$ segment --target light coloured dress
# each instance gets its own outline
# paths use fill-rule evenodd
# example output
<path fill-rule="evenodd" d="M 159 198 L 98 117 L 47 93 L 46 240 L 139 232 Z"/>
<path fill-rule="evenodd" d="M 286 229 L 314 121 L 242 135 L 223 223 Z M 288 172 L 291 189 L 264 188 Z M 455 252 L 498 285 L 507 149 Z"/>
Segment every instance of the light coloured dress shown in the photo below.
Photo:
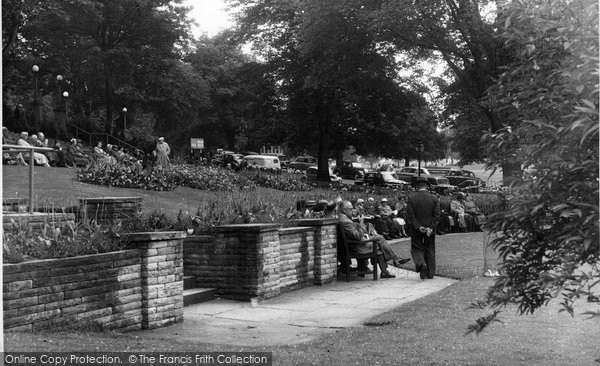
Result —
<path fill-rule="evenodd" d="M 170 165 L 169 155 L 171 150 L 168 144 L 164 142 L 158 142 L 155 149 L 156 157 L 156 167 L 158 168 L 162 168 L 169 167 Z"/>
<path fill-rule="evenodd" d="M 33 154 L 35 163 L 39 165 L 42 165 L 47 167 L 49 166 L 49 162 L 46 156 L 40 153 L 34 152 Z M 17 145 L 22 146 L 26 146 L 28 147 L 33 146 L 30 143 L 20 138 L 17 143 Z M 29 155 L 28 153 L 22 155 L 26 157 L 26 159 Z"/>

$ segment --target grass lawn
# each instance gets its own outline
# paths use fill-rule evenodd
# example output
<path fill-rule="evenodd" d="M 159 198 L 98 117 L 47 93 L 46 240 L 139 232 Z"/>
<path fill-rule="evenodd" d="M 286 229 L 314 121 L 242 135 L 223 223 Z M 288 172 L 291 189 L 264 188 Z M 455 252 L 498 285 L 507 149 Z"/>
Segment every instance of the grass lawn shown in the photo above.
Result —
<path fill-rule="evenodd" d="M 275 365 L 361 365 L 378 364 L 401 365 L 595 365 L 594 360 L 600 358 L 598 343 L 600 336 L 600 319 L 590 320 L 580 316 L 573 318 L 564 313 L 557 313 L 559 307 L 554 303 L 531 316 L 516 316 L 513 309 L 508 309 L 501 317 L 504 323 L 496 323 L 479 335 L 465 335 L 466 326 L 483 313 L 479 310 L 467 310 L 469 303 L 484 294 L 493 279 L 477 277 L 461 281 L 439 292 L 407 304 L 372 319 L 371 323 L 385 325 L 360 327 L 339 330 L 334 334 L 300 345 L 257 348 L 231 347 L 218 345 L 191 343 L 184 339 L 160 340 L 144 337 L 144 332 L 135 332 L 126 334 L 55 332 L 29 334 L 5 333 L 5 350 L 10 351 L 180 351 L 209 352 L 214 351 L 264 351 L 273 352 Z M 584 304 L 576 309 L 581 312 L 586 308 Z"/>
<path fill-rule="evenodd" d="M 304 192 L 285 192 L 260 187 L 250 193 L 240 193 L 205 191 L 184 187 L 179 187 L 175 190 L 162 192 L 136 189 L 116 188 L 82 183 L 74 179 L 75 173 L 74 169 L 66 168 L 52 168 L 36 167 L 34 173 L 34 199 L 36 206 L 57 206 L 68 207 L 77 206 L 80 198 L 99 197 L 143 197 L 142 211 L 147 212 L 161 210 L 174 216 L 181 210 L 195 213 L 199 207 L 206 207 L 210 202 L 225 201 L 240 200 L 250 197 L 257 202 L 267 199 L 274 202 L 284 202 L 291 207 L 295 205 L 296 200 L 321 198 L 323 191 L 319 190 Z M 6 198 L 23 197 L 28 198 L 28 167 L 22 166 L 3 166 L 2 181 L 3 191 L 2 195 Z"/>

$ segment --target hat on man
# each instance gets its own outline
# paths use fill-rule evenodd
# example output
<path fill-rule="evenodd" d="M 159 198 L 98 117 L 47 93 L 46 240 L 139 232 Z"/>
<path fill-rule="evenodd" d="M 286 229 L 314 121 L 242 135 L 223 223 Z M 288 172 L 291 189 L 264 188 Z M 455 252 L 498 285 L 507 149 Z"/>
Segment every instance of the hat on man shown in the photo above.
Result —
<path fill-rule="evenodd" d="M 364 199 L 360 198 L 357 200 L 357 203 L 364 203 Z"/>
<path fill-rule="evenodd" d="M 160 137 L 159 136 L 158 141 L 164 141 L 164 137 Z"/>
<path fill-rule="evenodd" d="M 374 198 L 373 197 L 369 197 L 368 200 L 368 202 L 374 202 Z"/>
<path fill-rule="evenodd" d="M 386 199 L 385 197 L 381 199 L 381 202 L 388 202 L 387 197 Z"/>

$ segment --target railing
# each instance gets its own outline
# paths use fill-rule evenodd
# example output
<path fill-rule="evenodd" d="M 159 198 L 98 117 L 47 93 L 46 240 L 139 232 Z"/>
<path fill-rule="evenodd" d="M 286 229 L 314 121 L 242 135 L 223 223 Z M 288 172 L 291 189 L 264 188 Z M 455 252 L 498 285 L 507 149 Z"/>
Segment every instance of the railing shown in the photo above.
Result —
<path fill-rule="evenodd" d="M 132 152 L 136 150 L 143 150 L 126 142 L 110 134 L 106 133 L 98 133 L 90 132 L 79 127 L 69 122 L 68 124 L 75 130 L 75 138 L 79 139 L 83 139 L 83 136 L 86 136 L 90 146 L 95 146 L 94 141 L 103 141 L 106 145 L 110 144 L 128 147 Z"/>
<path fill-rule="evenodd" d="M 13 151 L 29 151 L 29 206 L 29 210 L 30 214 L 33 214 L 34 203 L 33 199 L 34 183 L 33 175 L 34 177 L 34 164 L 35 166 L 34 156 L 33 152 L 42 152 L 55 151 L 51 148 L 41 147 L 28 146 L 10 145 L 2 145 L 2 150 Z"/>

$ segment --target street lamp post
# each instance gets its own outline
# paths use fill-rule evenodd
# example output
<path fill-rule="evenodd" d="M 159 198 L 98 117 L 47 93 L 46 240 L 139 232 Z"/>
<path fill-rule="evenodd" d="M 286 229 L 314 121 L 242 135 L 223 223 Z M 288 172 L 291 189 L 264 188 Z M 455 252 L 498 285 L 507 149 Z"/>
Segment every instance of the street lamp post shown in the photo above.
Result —
<path fill-rule="evenodd" d="M 126 122 L 127 124 L 126 117 L 127 109 L 128 108 L 124 107 L 122 109 L 124 121 L 124 130 L 123 128 L 124 132 L 127 128 Z"/>
<path fill-rule="evenodd" d="M 64 99 L 65 117 L 65 124 L 68 124 L 68 101 L 69 93 L 66 91 L 65 90 L 62 94 L 62 95 Z M 75 130 L 76 137 L 78 140 L 78 130 L 76 127 Z"/>
<path fill-rule="evenodd" d="M 34 99 L 33 103 L 34 107 L 34 114 L 36 126 L 36 129 L 39 129 L 41 122 L 41 111 L 39 98 L 38 83 L 38 74 L 40 69 L 37 65 L 33 65 L 32 70 L 34 74 Z"/>
<path fill-rule="evenodd" d="M 421 164 L 422 154 L 424 150 L 424 146 L 423 143 L 419 143 L 416 148 L 418 155 L 418 177 L 422 176 L 421 175 Z"/>

